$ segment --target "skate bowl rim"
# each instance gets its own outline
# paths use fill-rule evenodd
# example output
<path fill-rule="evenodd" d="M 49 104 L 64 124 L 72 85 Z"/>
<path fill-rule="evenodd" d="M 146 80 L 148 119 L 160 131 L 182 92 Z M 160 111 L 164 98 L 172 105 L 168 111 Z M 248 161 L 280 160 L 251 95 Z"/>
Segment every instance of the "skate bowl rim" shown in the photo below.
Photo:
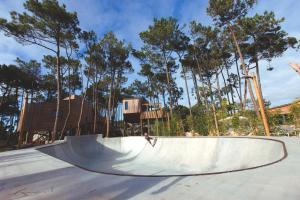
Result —
<path fill-rule="evenodd" d="M 177 177 L 200 176 L 215 175 L 224 174 L 238 172 L 246 171 L 265 167 L 278 163 L 282 161 L 288 157 L 288 153 L 286 147 L 285 142 L 279 139 L 269 138 L 261 136 L 205 136 L 188 137 L 184 136 L 154 136 L 152 137 L 161 138 L 184 138 L 188 139 L 199 138 L 217 138 L 215 139 L 222 138 L 243 139 L 260 140 L 264 140 L 276 142 L 282 144 L 283 156 L 275 161 L 264 164 L 251 167 L 239 168 L 241 169 L 228 170 L 212 172 L 198 173 L 171 174 L 130 174 L 126 173 L 112 172 L 97 170 L 90 169 L 81 165 L 76 164 L 48 154 L 43 152 L 39 150 L 53 146 L 61 145 L 67 142 L 68 138 L 76 137 L 80 137 L 101 136 L 100 134 L 98 135 L 90 135 L 72 136 L 68 136 L 62 141 L 55 142 L 54 144 L 50 144 L 40 147 L 38 147 L 34 148 L 44 154 L 48 155 L 54 158 L 67 163 L 83 170 L 95 173 L 107 175 L 123 176 L 132 177 Z M 127 136 L 130 137 L 144 137 L 142 136 Z M 118 137 L 121 138 L 123 137 Z"/>

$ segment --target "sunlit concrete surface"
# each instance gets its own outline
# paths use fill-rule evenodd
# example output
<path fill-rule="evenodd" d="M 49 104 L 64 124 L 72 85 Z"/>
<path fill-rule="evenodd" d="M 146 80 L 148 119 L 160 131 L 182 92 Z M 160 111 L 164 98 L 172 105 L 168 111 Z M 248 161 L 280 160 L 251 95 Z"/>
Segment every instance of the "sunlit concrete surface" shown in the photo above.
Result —
<path fill-rule="evenodd" d="M 38 149 L 27 149 L 0 153 L 0 199 L 210 199 L 214 200 L 219 199 L 300 199 L 300 138 L 290 138 L 285 137 L 271 138 L 279 141 L 250 138 L 159 138 L 156 145 L 152 147 L 141 137 L 136 137 L 123 139 L 117 138 L 105 140 L 84 136 L 80 140 L 72 138 L 60 144 Z M 165 176 L 168 175 L 186 175 L 194 173 L 201 174 L 234 171 L 226 173 L 191 176 Z M 122 176 L 92 172 L 93 171 L 101 171 L 105 173 L 120 173 Z M 123 176 L 131 173 L 136 176 Z M 199 160 L 206 161 L 202 164 Z M 150 175 L 160 175 L 155 177 Z"/>
<path fill-rule="evenodd" d="M 75 165 L 91 171 L 110 174 L 127 175 L 152 176 L 193 175 L 197 174 L 218 173 L 253 168 L 274 163 L 284 159 L 286 155 L 284 143 L 275 140 L 259 139 L 255 138 L 205 137 L 192 138 L 184 137 L 162 137 L 158 138 L 156 143 L 153 147 L 144 137 L 130 137 L 108 138 L 104 139 L 100 136 L 67 137 L 66 143 L 60 144 L 38 149 L 42 152 Z"/>

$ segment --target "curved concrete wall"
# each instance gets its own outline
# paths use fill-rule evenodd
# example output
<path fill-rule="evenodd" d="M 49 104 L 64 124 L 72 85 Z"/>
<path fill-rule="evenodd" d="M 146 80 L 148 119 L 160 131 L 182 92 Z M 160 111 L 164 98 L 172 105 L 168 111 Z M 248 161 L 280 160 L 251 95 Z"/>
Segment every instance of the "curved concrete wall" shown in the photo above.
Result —
<path fill-rule="evenodd" d="M 253 138 L 239 137 L 235 138 L 229 137 L 199 137 L 195 138 L 179 137 L 159 137 L 155 146 L 153 147 L 142 137 L 104 138 L 96 135 L 92 136 L 67 137 L 65 142 L 60 144 L 39 148 L 38 150 L 82 168 L 92 171 L 111 174 L 149 176 L 161 176 L 186 175 L 221 173 L 254 168 L 271 164 L 282 160 L 286 155 L 284 144 L 279 141 L 261 138 Z"/>

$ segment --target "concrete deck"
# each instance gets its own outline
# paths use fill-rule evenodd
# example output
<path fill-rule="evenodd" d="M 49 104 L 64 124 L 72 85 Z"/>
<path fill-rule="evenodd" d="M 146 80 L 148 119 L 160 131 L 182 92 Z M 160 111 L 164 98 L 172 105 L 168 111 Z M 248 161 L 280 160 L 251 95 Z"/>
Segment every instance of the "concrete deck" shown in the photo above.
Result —
<path fill-rule="evenodd" d="M 220 199 L 300 199 L 300 138 L 289 138 L 285 137 L 271 138 L 280 141 L 246 138 L 159 138 L 153 149 L 144 139 L 139 137 L 108 140 L 97 138 L 80 137 L 83 139 L 70 139 L 60 144 L 37 149 L 34 148 L 0 153 L 0 199 L 209 199 L 213 200 Z M 194 176 L 177 176 L 175 175 L 206 174 Z M 122 174 L 122 176 L 112 175 L 112 173 Z M 209 174 L 218 172 L 222 174 Z M 123 176 L 130 174 L 134 176 Z M 235 172 L 224 173 L 230 171 Z"/>

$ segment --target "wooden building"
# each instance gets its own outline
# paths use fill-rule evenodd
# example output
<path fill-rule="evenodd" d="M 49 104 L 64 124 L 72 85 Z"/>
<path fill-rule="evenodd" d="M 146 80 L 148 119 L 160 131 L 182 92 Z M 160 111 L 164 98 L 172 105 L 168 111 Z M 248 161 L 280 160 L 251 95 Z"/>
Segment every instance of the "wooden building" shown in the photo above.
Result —
<path fill-rule="evenodd" d="M 288 118 L 289 120 L 289 116 L 291 113 L 291 108 L 293 105 L 297 105 L 300 106 L 300 100 L 298 100 L 292 103 L 282 105 L 271 108 L 268 111 L 270 114 L 277 115 L 279 116 L 282 124 L 285 124 L 287 120 Z M 300 128 L 300 118 L 294 116 L 294 120 L 293 118 L 296 127 Z"/>
<path fill-rule="evenodd" d="M 50 133 L 53 131 L 54 124 L 56 111 L 56 102 L 26 103 L 25 99 L 24 101 L 20 115 L 17 131 L 21 134 L 22 140 L 31 143 L 33 138 L 33 134 L 44 134 L 48 135 L 48 139 L 50 139 L 51 135 Z M 68 135 L 74 135 L 76 131 L 77 126 L 80 113 L 82 98 L 80 97 L 72 96 L 70 100 L 71 106 L 69 118 L 67 122 L 65 130 Z M 93 129 L 93 110 L 92 105 L 87 102 L 83 102 L 83 111 L 80 126 L 81 132 L 86 134 L 91 133 Z M 62 131 L 69 109 L 69 98 L 61 100 L 60 104 L 61 104 L 58 123 L 58 132 Z M 99 122 L 97 124 L 99 127 Z"/>
<path fill-rule="evenodd" d="M 295 101 L 297 102 L 285 104 L 279 106 L 273 107 L 269 109 L 268 110 L 269 113 L 274 114 L 286 115 L 290 113 L 290 109 L 293 104 L 297 104 L 300 105 L 300 100 Z"/>
<path fill-rule="evenodd" d="M 147 109 L 148 108 L 143 105 L 148 102 L 145 99 L 141 98 L 124 98 L 122 104 L 122 109 L 124 120 L 127 123 L 140 123 L 140 117 L 141 113 L 146 111 Z"/>
<path fill-rule="evenodd" d="M 122 109 L 125 126 L 125 132 L 128 132 L 128 129 L 130 129 L 131 134 L 141 134 L 146 131 L 149 132 L 150 128 L 150 124 L 155 120 L 161 119 L 163 120 L 167 117 L 167 113 L 163 111 L 160 105 L 161 104 L 151 104 L 146 100 L 143 98 L 135 97 L 137 98 L 127 98 L 123 99 L 122 104 Z"/>

